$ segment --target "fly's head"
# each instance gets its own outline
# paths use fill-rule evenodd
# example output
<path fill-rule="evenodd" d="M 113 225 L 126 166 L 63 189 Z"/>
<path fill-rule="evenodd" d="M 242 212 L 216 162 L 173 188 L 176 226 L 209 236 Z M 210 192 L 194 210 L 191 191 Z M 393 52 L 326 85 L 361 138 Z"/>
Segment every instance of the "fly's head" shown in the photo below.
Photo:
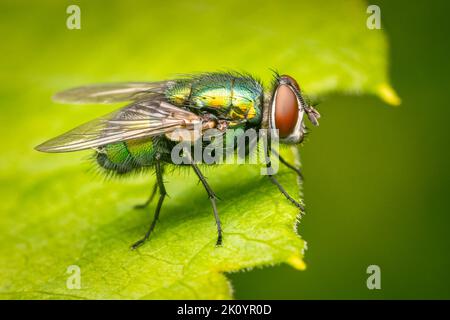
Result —
<path fill-rule="evenodd" d="M 306 112 L 306 114 L 313 125 L 318 125 L 317 119 L 321 116 L 314 108 L 308 105 L 301 94 L 301 90 L 296 80 L 290 76 L 286 75 L 276 75 L 274 86 L 269 106 L 268 122 L 269 128 L 278 130 L 278 137 L 281 143 L 293 144 L 302 142 L 305 132 L 305 126 L 303 122 L 303 118 Z"/>

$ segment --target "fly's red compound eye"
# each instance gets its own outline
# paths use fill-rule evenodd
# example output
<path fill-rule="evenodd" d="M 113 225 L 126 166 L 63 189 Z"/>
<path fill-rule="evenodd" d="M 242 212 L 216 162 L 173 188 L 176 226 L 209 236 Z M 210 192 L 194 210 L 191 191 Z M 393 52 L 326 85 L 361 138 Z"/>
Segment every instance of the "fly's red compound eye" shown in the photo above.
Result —
<path fill-rule="evenodd" d="M 275 107 L 274 118 L 275 122 L 275 126 L 279 131 L 279 136 L 283 138 L 287 137 L 292 134 L 296 126 L 298 119 L 298 103 L 296 95 L 288 85 L 283 84 L 278 87 L 276 94 Z"/>

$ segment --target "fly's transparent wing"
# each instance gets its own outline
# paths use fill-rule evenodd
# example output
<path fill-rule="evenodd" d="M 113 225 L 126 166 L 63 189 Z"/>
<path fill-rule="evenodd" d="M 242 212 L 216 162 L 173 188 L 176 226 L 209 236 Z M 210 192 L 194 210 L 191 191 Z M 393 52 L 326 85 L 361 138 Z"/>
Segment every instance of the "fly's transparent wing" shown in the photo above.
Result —
<path fill-rule="evenodd" d="M 66 152 L 75 151 L 98 147 L 115 142 L 160 135 L 173 132 L 178 129 L 191 129 L 197 124 L 201 123 L 200 117 L 193 113 L 175 106 L 161 99 L 161 100 L 142 101 L 132 104 L 117 111 L 84 124 L 66 133 L 52 139 L 36 147 L 37 151 L 48 152 Z"/>
<path fill-rule="evenodd" d="M 53 100 L 57 102 L 73 104 L 98 103 L 112 103 L 128 101 L 135 101 L 147 99 L 159 94 L 163 94 L 168 87 L 174 84 L 174 81 L 170 80 L 169 81 L 153 82 L 133 82 L 123 83 L 97 84 L 79 87 L 66 90 L 58 93 L 53 96 Z"/>

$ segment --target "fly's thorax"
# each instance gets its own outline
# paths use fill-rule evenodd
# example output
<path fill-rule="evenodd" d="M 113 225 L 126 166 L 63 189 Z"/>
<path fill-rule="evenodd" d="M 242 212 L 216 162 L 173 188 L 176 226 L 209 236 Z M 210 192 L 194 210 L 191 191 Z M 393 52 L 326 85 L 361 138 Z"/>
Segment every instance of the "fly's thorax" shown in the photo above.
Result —
<path fill-rule="evenodd" d="M 236 75 L 225 73 L 213 73 L 202 75 L 189 80 L 179 80 L 166 90 L 166 96 L 169 101 L 179 106 L 186 106 L 194 110 L 202 110 L 211 112 L 220 117 L 225 119 L 241 121 L 247 121 L 253 124 L 259 124 L 262 118 L 263 92 L 262 85 L 256 80 L 249 76 Z"/>
<path fill-rule="evenodd" d="M 236 78 L 233 83 L 232 106 L 230 113 L 233 119 L 240 120 L 244 119 L 253 124 L 257 124 L 261 123 L 264 93 L 260 83 L 253 79 L 250 81 L 246 78 Z"/>

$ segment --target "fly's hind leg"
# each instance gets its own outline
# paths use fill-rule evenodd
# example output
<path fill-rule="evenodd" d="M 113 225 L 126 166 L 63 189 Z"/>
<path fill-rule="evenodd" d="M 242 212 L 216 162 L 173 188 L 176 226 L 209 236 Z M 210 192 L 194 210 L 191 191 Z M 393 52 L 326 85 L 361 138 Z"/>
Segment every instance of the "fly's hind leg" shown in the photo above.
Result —
<path fill-rule="evenodd" d="M 221 246 L 222 242 L 222 231 L 220 219 L 217 211 L 216 202 L 217 197 L 207 182 L 206 179 L 201 172 L 196 164 L 192 162 L 191 165 L 193 169 L 203 185 L 206 191 L 211 202 L 215 219 L 216 220 L 217 230 L 218 238 L 217 236 L 216 246 Z"/>
<path fill-rule="evenodd" d="M 155 159 L 155 166 L 157 181 L 157 185 L 159 189 L 159 198 L 153 219 L 149 228 L 144 237 L 132 245 L 131 247 L 133 250 L 139 247 L 147 240 L 154 229 L 157 221 L 159 217 L 160 211 L 165 197 L 167 193 L 164 185 L 163 178 L 163 172 L 161 167 L 160 158 L 160 154 L 156 154 Z"/>
<path fill-rule="evenodd" d="M 147 199 L 145 203 L 136 205 L 133 207 L 136 209 L 143 209 L 145 208 L 151 203 L 155 196 L 158 188 L 158 182 L 157 180 L 153 186 L 151 194 L 148 199 Z"/>

